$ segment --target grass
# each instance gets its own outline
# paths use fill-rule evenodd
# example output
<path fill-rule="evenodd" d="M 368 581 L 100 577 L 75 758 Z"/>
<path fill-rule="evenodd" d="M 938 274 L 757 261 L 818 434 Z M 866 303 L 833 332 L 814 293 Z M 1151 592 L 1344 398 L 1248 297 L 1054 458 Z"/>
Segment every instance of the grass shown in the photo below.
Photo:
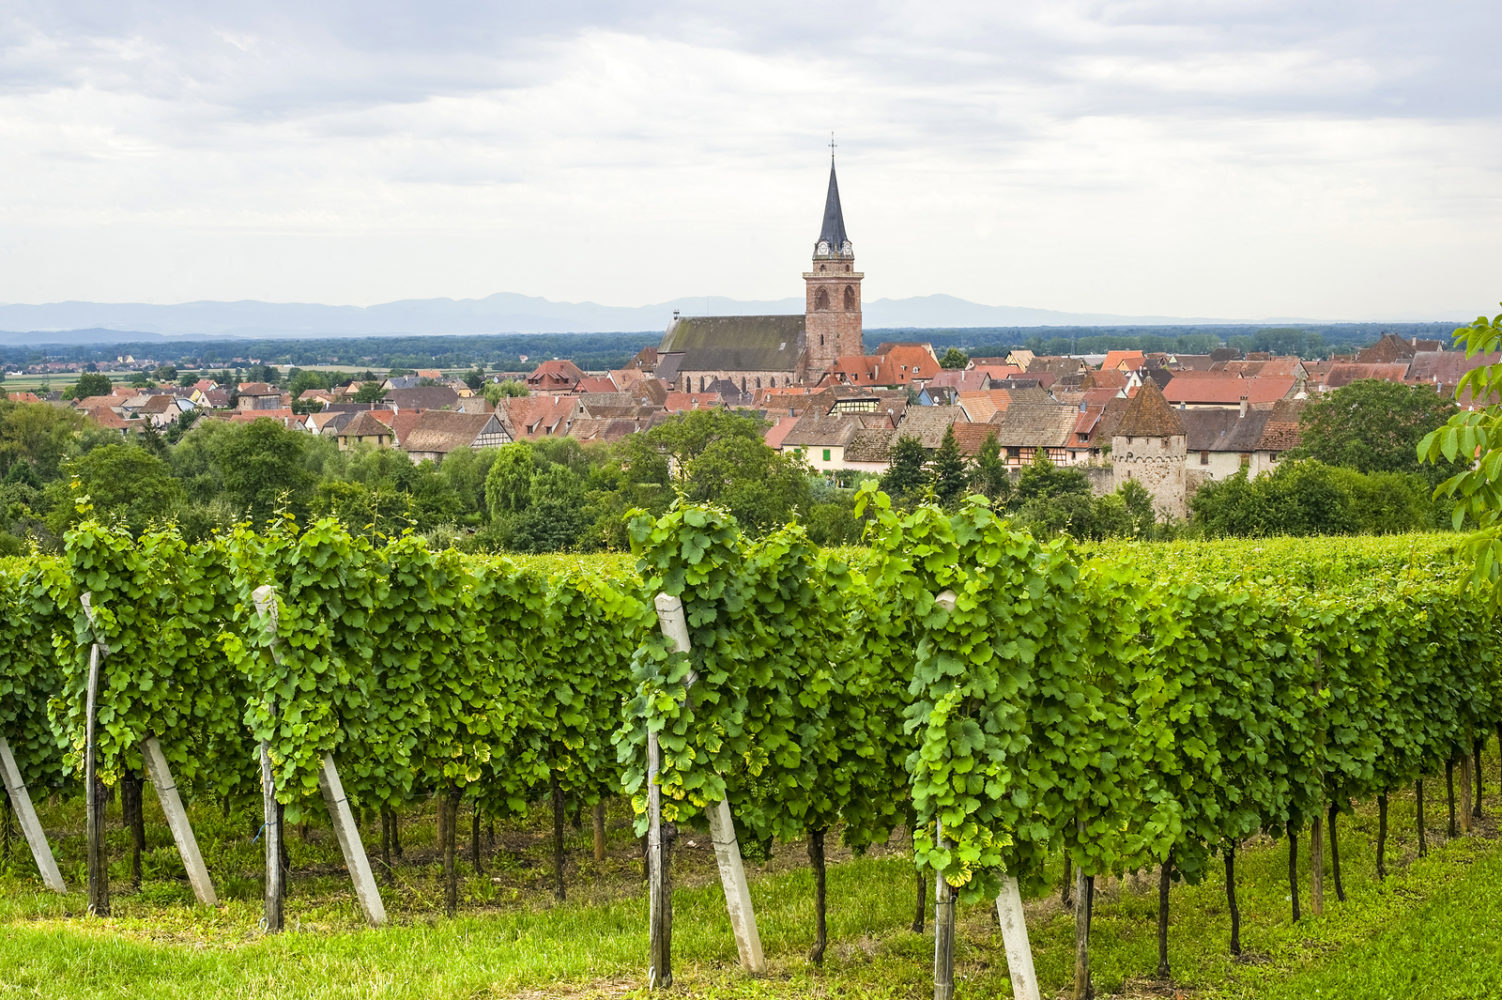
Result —
<path fill-rule="evenodd" d="M 382 887 L 393 925 L 377 930 L 363 927 L 329 829 L 312 825 L 289 836 L 294 871 L 287 900 L 287 933 L 260 933 L 260 845 L 251 842 L 250 818 L 196 806 L 193 821 L 224 904 L 212 910 L 194 906 L 162 818 L 148 794 L 148 842 L 141 890 L 129 887 L 126 833 L 111 829 L 113 916 L 102 921 L 85 916 L 81 802 L 42 803 L 43 820 L 72 893 L 62 898 L 43 891 L 18 835 L 0 875 L 0 997 L 613 997 L 643 995 L 646 905 L 637 848 L 624 813 L 611 814 L 607 860 L 593 860 L 587 829 L 568 836 L 570 901 L 555 904 L 547 889 L 551 866 L 547 816 L 497 827 L 494 848 L 484 838 L 484 872 L 476 874 L 465 851 L 459 918 L 441 917 L 441 869 L 434 845 L 431 810 L 404 818 L 405 857 Z M 1237 854 L 1244 960 L 1226 954 L 1227 920 L 1219 865 L 1204 883 L 1172 890 L 1169 983 L 1156 982 L 1156 873 L 1101 881 L 1092 933 L 1093 972 L 1099 996 L 1204 998 L 1502 998 L 1502 917 L 1489 899 L 1502 878 L 1502 842 L 1490 817 L 1469 835 L 1446 842 L 1442 780 L 1429 787 L 1430 856 L 1417 858 L 1411 794 L 1391 798 L 1388 880 L 1378 883 L 1374 869 L 1375 810 L 1363 807 L 1339 824 L 1347 903 L 1337 903 L 1328 873 L 1324 916 L 1308 916 L 1307 835 L 1300 847 L 1305 917 L 1294 925 L 1289 916 L 1286 843 L 1260 838 Z M 831 945 L 823 971 L 808 966 L 812 886 L 801 844 L 782 845 L 771 860 L 748 865 L 769 974 L 753 980 L 740 973 L 707 838 L 685 833 L 675 856 L 674 993 L 725 998 L 931 997 L 932 937 L 910 931 L 915 883 L 899 838 L 864 859 L 835 853 L 829 888 Z M 961 908 L 957 968 L 959 997 L 1010 996 L 1004 952 L 988 906 Z M 1066 996 L 1072 974 L 1072 914 L 1052 895 L 1029 901 L 1029 926 L 1044 996 Z M 1496 758 L 1485 769 L 1495 792 Z M 378 842 L 367 823 L 367 847 Z"/>

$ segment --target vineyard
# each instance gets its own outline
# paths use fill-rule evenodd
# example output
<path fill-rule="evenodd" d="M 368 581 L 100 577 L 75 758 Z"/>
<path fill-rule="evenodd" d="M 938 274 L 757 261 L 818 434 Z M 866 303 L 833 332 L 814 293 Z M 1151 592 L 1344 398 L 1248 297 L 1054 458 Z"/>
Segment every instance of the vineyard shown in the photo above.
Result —
<path fill-rule="evenodd" d="M 88 520 L 67 535 L 65 553 L 0 562 L 0 734 L 7 748 L 6 785 L 48 885 L 69 890 L 26 816 L 30 796 L 55 795 L 90 815 L 89 903 L 98 917 L 111 912 L 101 816 L 119 790 L 139 880 L 143 789 L 154 785 L 199 902 L 215 904 L 215 854 L 201 855 L 177 796 L 239 816 L 266 856 L 264 927 L 281 927 L 287 828 L 327 814 L 367 920 L 387 919 L 367 856 L 389 871 L 403 815 L 435 801 L 448 914 L 457 912 L 461 812 L 478 859 L 482 824 L 539 809 L 552 812 L 555 896 L 566 896 L 563 841 L 569 817 L 593 817 L 599 849 L 606 807 L 626 799 L 642 842 L 652 907 L 641 933 L 642 982 L 671 985 L 674 841 L 709 832 L 742 965 L 753 975 L 764 967 L 754 905 L 740 862 L 787 842 L 806 843 L 815 892 L 808 961 L 819 964 L 829 947 L 826 856 L 835 844 L 857 856 L 906 829 L 915 863 L 906 885 L 917 926 L 933 914 L 935 997 L 952 996 L 956 905 L 994 899 L 1015 994 L 1038 996 L 1021 899 L 1054 891 L 1075 907 L 1075 996 L 1090 995 L 1091 909 L 1097 881 L 1136 871 L 1158 878 L 1159 977 L 1169 977 L 1167 936 L 1173 885 L 1224 877 L 1227 950 L 1240 952 L 1237 849 L 1258 835 L 1284 842 L 1291 916 L 1324 908 L 1327 847 L 1335 897 L 1342 898 L 1339 827 L 1357 803 L 1376 803 L 1376 873 L 1387 875 L 1388 796 L 1415 794 L 1422 852 L 1424 793 L 1455 829 L 1479 814 L 1482 746 L 1502 728 L 1497 626 L 1490 598 L 1466 588 L 1467 554 L 1455 536 L 1079 547 L 1018 532 L 978 500 L 951 514 L 929 507 L 900 513 L 872 491 L 869 548 L 820 550 L 795 526 L 753 539 L 717 509 L 684 505 L 630 524 L 634 561 L 515 560 L 430 550 L 415 536 L 374 543 L 330 521 L 248 528 L 191 548 L 169 528 L 139 536 Z"/>

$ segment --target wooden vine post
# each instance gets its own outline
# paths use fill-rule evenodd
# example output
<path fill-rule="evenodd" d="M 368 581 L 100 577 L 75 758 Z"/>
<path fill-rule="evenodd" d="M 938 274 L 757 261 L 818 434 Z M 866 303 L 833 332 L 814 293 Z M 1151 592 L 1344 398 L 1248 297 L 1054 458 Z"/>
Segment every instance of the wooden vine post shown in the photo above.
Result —
<path fill-rule="evenodd" d="M 144 741 L 142 751 L 147 775 L 155 790 L 197 900 L 204 905 L 217 906 L 217 898 L 166 758 L 156 737 L 152 736 Z"/>
<path fill-rule="evenodd" d="M 165 755 L 157 738 L 149 735 L 142 743 L 142 757 L 148 777 L 154 788 L 178 850 L 195 896 L 199 903 L 211 906 L 217 905 L 217 898 Z M 84 594 L 81 602 L 92 630 L 97 628 L 89 594 Z M 89 720 L 92 724 L 93 712 L 91 708 Z"/>
<path fill-rule="evenodd" d="M 647 790 L 649 825 L 647 839 L 647 863 L 649 886 L 649 959 L 648 980 L 649 988 L 666 988 L 672 985 L 671 960 L 671 938 L 672 904 L 669 866 L 661 819 L 661 794 L 658 779 L 660 767 L 660 750 L 656 733 L 649 731 L 647 739 Z"/>
<path fill-rule="evenodd" d="M 765 971 L 765 962 L 729 802 L 727 798 L 711 806 L 706 813 L 727 907 L 742 966 L 754 975 Z M 675 651 L 688 653 L 691 649 L 683 606 L 680 597 L 659 593 L 654 601 L 661 631 Z M 653 762 L 656 740 L 649 736 L 649 808 L 659 762 Z M 685 693 L 697 678 L 691 673 L 685 686 Z M 649 826 L 649 865 L 651 861 L 651 830 Z M 657 816 L 660 825 L 660 798 L 657 798 Z"/>
<path fill-rule="evenodd" d="M 955 908 L 955 891 L 947 882 L 942 872 L 937 872 L 935 880 L 935 921 L 934 1000 L 952 1000 L 954 993 L 954 946 L 956 917 Z M 936 847 L 942 850 L 946 845 L 942 831 L 942 818 L 936 821 L 935 838 Z"/>
<path fill-rule="evenodd" d="M 370 925 L 385 925 L 387 918 L 382 900 L 331 753 L 324 753 L 319 772 L 319 787 L 324 799 L 362 911 Z M 267 870 L 265 920 L 267 931 L 282 930 L 284 888 L 281 875 L 281 842 L 284 832 L 280 827 L 269 745 L 263 740 L 260 747 L 264 804 L 266 813 L 265 826 Z M 277 607 L 273 587 L 266 585 L 255 590 L 252 596 L 257 609 L 265 618 L 267 634 L 272 637 L 270 654 L 277 659 Z"/>
<path fill-rule="evenodd" d="M 1040 1000 L 1040 990 L 1034 966 L 1018 879 L 1014 874 L 1007 873 L 1002 876 L 1000 891 L 995 901 L 1015 1000 Z"/>
<path fill-rule="evenodd" d="M 88 890 L 88 912 L 95 916 L 108 917 L 110 910 L 104 818 L 105 790 L 97 775 L 96 721 L 101 659 L 106 650 L 96 638 L 91 644 L 86 692 L 85 744 L 84 753 Z M 90 594 L 85 592 L 81 597 L 81 604 L 92 627 L 93 617 Z"/>
<path fill-rule="evenodd" d="M 10 800 L 14 805 L 22 830 L 46 887 L 56 893 L 66 893 L 66 887 L 32 803 L 7 739 L 0 734 L 0 776 Z"/>
<path fill-rule="evenodd" d="M 1018 880 L 1014 874 L 1004 873 L 995 903 L 1015 998 L 1019 1000 L 1039 1000 L 1039 991 Z M 950 1000 L 954 991 L 953 969 L 956 909 L 953 891 L 940 874 L 936 879 L 935 1000 Z M 953 612 L 957 598 L 953 591 L 945 590 L 935 597 L 935 604 L 947 612 Z M 936 825 L 936 845 L 943 847 L 942 822 Z"/>

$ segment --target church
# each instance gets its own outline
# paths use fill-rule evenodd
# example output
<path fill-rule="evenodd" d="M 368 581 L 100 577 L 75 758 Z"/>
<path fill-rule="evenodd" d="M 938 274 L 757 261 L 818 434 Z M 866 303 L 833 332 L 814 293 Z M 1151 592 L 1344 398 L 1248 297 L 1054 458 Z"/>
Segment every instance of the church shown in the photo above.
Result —
<path fill-rule="evenodd" d="M 862 356 L 861 272 L 856 271 L 854 253 L 844 225 L 833 155 L 822 222 L 809 270 L 803 273 L 805 285 L 805 314 L 797 315 L 674 317 L 657 350 L 656 376 L 681 391 L 709 391 L 724 380 L 746 395 L 758 389 L 816 382 L 841 356 Z"/>

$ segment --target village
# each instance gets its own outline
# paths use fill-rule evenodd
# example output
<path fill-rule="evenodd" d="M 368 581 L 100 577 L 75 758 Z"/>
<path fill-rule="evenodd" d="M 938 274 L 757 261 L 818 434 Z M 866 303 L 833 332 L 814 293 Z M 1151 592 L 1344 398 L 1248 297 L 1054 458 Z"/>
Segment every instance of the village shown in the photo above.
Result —
<path fill-rule="evenodd" d="M 230 384 L 189 378 L 86 395 L 71 404 L 101 425 L 125 433 L 149 427 L 158 432 L 202 417 L 234 421 L 275 420 L 290 428 L 336 439 L 340 450 L 362 445 L 400 449 L 415 462 L 439 462 L 454 451 L 557 438 L 610 443 L 651 429 L 681 413 L 715 409 L 751 412 L 764 420 L 766 445 L 841 484 L 888 471 L 895 442 L 912 437 L 931 456 L 951 431 L 962 457 L 973 460 L 991 439 L 1008 469 L 1021 470 L 1039 456 L 1084 473 L 1097 494 L 1109 493 L 1131 480 L 1147 490 L 1162 518 L 1185 519 L 1189 499 L 1204 482 L 1272 471 L 1298 443 L 1305 404 L 1358 381 L 1373 380 L 1427 387 L 1450 399 L 1467 371 L 1497 358 L 1445 349 L 1444 342 L 1386 334 L 1357 353 L 1318 360 L 1223 349 L 1200 355 L 1117 350 L 1101 355 L 1040 356 L 1018 348 L 1001 357 L 969 357 L 955 348 L 938 357 L 930 342 L 886 342 L 867 354 L 862 315 L 863 272 L 856 271 L 832 154 L 823 212 L 804 282 L 803 314 L 688 317 L 675 312 L 658 346 L 642 348 L 623 368 L 588 372 L 566 358 L 553 358 L 511 379 L 476 368 L 460 377 L 435 368 L 293 392 L 266 380 Z M 256 366 L 274 380 L 275 368 Z"/>
<path fill-rule="evenodd" d="M 678 414 L 704 409 L 746 410 L 764 419 L 766 444 L 838 482 L 886 472 L 894 441 L 912 436 L 931 454 L 951 427 L 962 454 L 972 459 L 991 437 L 1013 471 L 1029 465 L 1040 451 L 1054 464 L 1078 468 L 1102 494 L 1133 478 L 1149 489 L 1161 514 L 1183 518 L 1188 497 L 1205 481 L 1271 471 L 1299 441 L 1300 417 L 1307 403 L 1359 380 L 1374 380 L 1428 387 L 1448 398 L 1466 371 L 1495 359 L 1447 349 L 1438 341 L 1404 340 L 1390 334 L 1358 353 L 1320 361 L 1220 351 L 1205 356 L 1116 351 L 1100 355 L 1039 357 L 1019 348 L 1003 358 L 940 356 L 926 343 L 882 343 L 873 355 L 841 357 L 813 383 L 740 385 L 725 376 L 700 382 L 682 370 L 685 353 L 646 347 L 625 368 L 588 373 L 565 359 L 546 360 L 522 378 L 487 377 L 479 387 L 435 369 L 381 379 L 377 389 L 356 379 L 332 388 L 291 392 L 263 381 L 223 385 L 206 378 L 188 385 L 118 386 L 106 394 L 52 403 L 75 408 L 99 425 L 129 436 L 204 419 L 244 422 L 268 418 L 286 427 L 336 440 L 342 450 L 360 445 L 399 449 L 414 462 L 441 461 L 455 449 L 476 449 L 553 438 L 608 442 L 651 429 Z M 12 393 L 12 402 L 44 401 L 34 393 Z"/>

